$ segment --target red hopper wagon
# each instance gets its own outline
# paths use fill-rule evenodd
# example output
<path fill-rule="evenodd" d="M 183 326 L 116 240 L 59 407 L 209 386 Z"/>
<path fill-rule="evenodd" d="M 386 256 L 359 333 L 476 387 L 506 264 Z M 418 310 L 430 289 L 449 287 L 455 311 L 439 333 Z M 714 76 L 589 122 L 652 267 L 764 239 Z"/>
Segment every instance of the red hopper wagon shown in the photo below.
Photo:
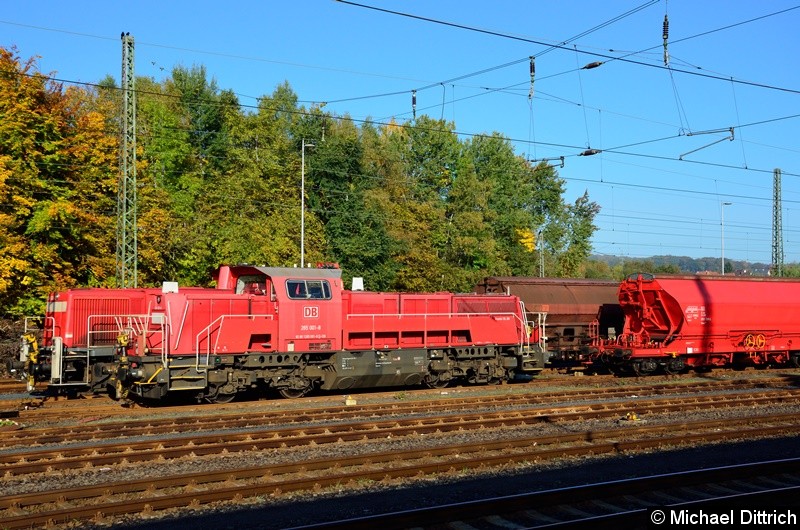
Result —
<path fill-rule="evenodd" d="M 713 276 L 656 276 L 648 274 L 633 274 L 619 285 L 619 301 L 625 315 L 625 327 L 616 340 L 605 342 L 596 360 L 617 373 L 649 374 L 657 372 L 676 373 L 689 369 L 706 371 L 716 367 L 742 369 L 749 366 L 762 367 L 787 365 L 800 366 L 800 312 L 796 303 L 800 296 L 800 281 L 785 279 Z"/>

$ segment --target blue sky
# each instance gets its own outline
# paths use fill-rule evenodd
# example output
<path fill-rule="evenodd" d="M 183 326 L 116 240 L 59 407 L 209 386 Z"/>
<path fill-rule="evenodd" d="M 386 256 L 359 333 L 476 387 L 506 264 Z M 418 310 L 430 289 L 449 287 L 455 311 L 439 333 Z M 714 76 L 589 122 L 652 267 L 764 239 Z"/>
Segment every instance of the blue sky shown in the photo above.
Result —
<path fill-rule="evenodd" d="M 661 254 L 720 257 L 769 263 L 772 255 L 773 170 L 781 169 L 783 244 L 786 263 L 800 262 L 800 73 L 798 66 L 800 1 L 690 0 L 574 1 L 495 0 L 369 1 L 350 3 L 331 0 L 212 2 L 201 1 L 75 2 L 6 2 L 0 18 L 0 46 L 16 46 L 21 57 L 40 56 L 39 69 L 66 81 L 94 83 L 109 74 L 119 80 L 121 68 L 121 31 L 135 36 L 135 75 L 163 79 L 174 66 L 205 66 L 220 88 L 233 90 L 246 106 L 287 80 L 305 106 L 326 101 L 325 110 L 359 120 L 412 119 L 412 92 L 416 89 L 416 114 L 451 120 L 463 138 L 497 131 L 512 140 L 518 154 L 534 159 L 552 158 L 567 187 L 566 199 L 571 202 L 585 192 L 602 207 L 593 244 L 595 253 L 641 258 Z M 669 68 L 665 67 L 662 31 L 665 14 L 669 20 Z M 536 57 L 532 100 L 530 96 L 530 55 Z M 589 148 L 602 151 L 592 156 L 578 156 Z M 592 62 L 604 63 L 594 69 L 581 68 Z"/>

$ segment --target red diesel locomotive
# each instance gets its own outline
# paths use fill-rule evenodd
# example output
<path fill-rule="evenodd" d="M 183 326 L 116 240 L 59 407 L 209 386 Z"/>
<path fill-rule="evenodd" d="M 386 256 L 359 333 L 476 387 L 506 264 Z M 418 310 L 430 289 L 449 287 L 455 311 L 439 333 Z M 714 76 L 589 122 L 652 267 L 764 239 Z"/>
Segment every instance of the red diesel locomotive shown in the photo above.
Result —
<path fill-rule="evenodd" d="M 743 369 L 747 367 L 793 366 L 800 367 L 800 311 L 796 302 L 800 297 L 800 281 L 785 279 L 721 276 L 656 276 L 649 274 L 633 274 L 619 285 L 619 301 L 626 318 L 623 332 L 614 340 L 605 341 L 594 359 L 617 374 L 647 375 L 658 372 L 677 373 L 690 369 L 705 371 L 715 368 Z"/>
<path fill-rule="evenodd" d="M 535 329 L 525 320 L 525 307 L 517 296 L 501 294 L 387 293 L 343 289 L 339 268 L 287 268 L 240 265 L 221 267 L 215 276 L 216 288 L 180 287 L 169 281 L 160 289 L 75 289 L 50 296 L 40 348 L 29 334 L 24 342 L 18 368 L 34 380 L 49 382 L 48 388 L 59 392 L 108 390 L 113 396 L 159 400 L 170 394 L 188 393 L 211 402 L 227 402 L 244 391 L 273 389 L 285 397 L 300 397 L 313 389 L 336 390 L 377 387 L 426 385 L 437 389 L 455 381 L 477 384 L 506 382 L 516 377 L 536 374 L 544 367 L 544 354 L 536 345 Z"/>

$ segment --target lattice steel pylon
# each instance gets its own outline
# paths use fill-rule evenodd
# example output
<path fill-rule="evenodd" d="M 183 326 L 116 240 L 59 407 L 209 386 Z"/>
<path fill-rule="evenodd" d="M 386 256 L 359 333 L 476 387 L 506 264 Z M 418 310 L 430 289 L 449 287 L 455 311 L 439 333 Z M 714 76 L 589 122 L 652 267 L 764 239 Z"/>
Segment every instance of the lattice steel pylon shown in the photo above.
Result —
<path fill-rule="evenodd" d="M 137 238 L 136 151 L 136 109 L 134 63 L 134 38 L 128 33 L 121 33 L 122 43 L 122 109 L 120 155 L 120 169 L 118 185 L 116 251 L 116 285 L 122 288 L 137 287 L 137 263 L 138 259 Z"/>
<path fill-rule="evenodd" d="M 776 168 L 773 173 L 774 177 L 773 181 L 773 211 L 772 234 L 772 260 L 771 275 L 781 278 L 783 274 L 784 254 L 782 234 L 782 215 L 781 192 L 781 170 Z"/>

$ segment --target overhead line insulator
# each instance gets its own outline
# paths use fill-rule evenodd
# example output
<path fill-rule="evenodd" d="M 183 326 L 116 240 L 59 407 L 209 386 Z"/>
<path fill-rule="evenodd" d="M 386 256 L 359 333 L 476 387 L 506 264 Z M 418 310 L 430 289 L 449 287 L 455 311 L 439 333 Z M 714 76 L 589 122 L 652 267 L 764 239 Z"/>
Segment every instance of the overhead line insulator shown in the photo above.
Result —
<path fill-rule="evenodd" d="M 530 162 L 537 163 L 541 163 L 553 161 L 560 161 L 560 168 L 565 168 L 565 156 L 561 156 L 559 157 L 553 157 L 537 159 L 532 159 L 528 161 Z M 552 165 L 548 165 L 548 167 L 557 167 Z"/>
<path fill-rule="evenodd" d="M 535 57 L 530 55 L 530 88 L 528 98 L 530 100 L 532 99 L 534 92 L 535 67 Z"/>

